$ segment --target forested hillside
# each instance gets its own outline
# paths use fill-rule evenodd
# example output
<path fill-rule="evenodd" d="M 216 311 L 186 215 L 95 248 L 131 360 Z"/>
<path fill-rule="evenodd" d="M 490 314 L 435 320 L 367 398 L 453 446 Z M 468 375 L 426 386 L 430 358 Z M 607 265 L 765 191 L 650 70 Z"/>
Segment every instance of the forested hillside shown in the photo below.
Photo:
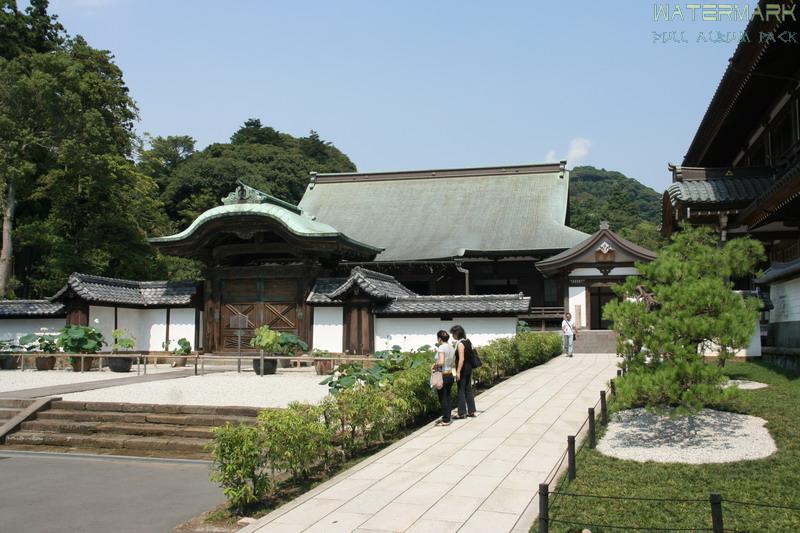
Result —
<path fill-rule="evenodd" d="M 600 169 L 590 166 L 574 167 L 570 174 L 569 213 L 569 226 L 591 234 L 598 230 L 600 221 L 607 220 L 612 230 L 624 237 L 650 249 L 657 249 L 665 243 L 659 232 L 661 220 L 661 197 L 660 193 L 619 172 Z"/>

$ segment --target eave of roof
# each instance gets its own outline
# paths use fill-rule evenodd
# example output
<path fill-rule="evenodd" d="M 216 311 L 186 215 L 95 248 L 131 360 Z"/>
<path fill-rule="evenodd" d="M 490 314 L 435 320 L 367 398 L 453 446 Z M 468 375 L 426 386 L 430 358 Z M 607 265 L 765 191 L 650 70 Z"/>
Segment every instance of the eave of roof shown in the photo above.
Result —
<path fill-rule="evenodd" d="M 638 245 L 620 236 L 606 227 L 603 227 L 594 234 L 575 246 L 556 255 L 542 261 L 536 263 L 537 269 L 546 274 L 550 274 L 568 266 L 577 258 L 584 254 L 602 241 L 610 241 L 613 245 L 623 250 L 643 262 L 648 262 L 653 260 L 658 256 L 655 252 Z"/>
<path fill-rule="evenodd" d="M 454 295 L 412 296 L 396 298 L 376 308 L 374 313 L 379 316 L 396 316 L 401 315 L 432 316 L 516 316 L 527 313 L 530 308 L 530 298 L 521 293 L 506 295 Z"/>
<path fill-rule="evenodd" d="M 692 206 L 693 205 L 722 205 L 744 207 L 763 194 L 773 184 L 773 180 L 771 176 L 758 178 L 751 177 L 747 178 L 739 178 L 735 177 L 698 180 L 686 180 L 670 184 L 666 191 L 673 206 L 680 204 Z"/>
<path fill-rule="evenodd" d="M 9 318 L 31 317 L 52 318 L 60 318 L 66 316 L 65 305 L 47 300 L 0 300 L 0 317 Z"/>
<path fill-rule="evenodd" d="M 141 307 L 189 306 L 197 292 L 198 286 L 196 281 L 137 281 L 74 273 L 68 278 L 67 284 L 48 300 L 54 302 L 65 298 L 73 294 L 84 301 L 122 306 Z"/>
<path fill-rule="evenodd" d="M 339 287 L 327 295 L 331 300 L 336 300 L 340 299 L 352 291 L 357 289 L 369 296 L 375 299 L 382 300 L 389 300 L 396 297 L 415 294 L 404 286 L 392 276 L 373 271 L 360 267 L 356 267 L 352 269 L 350 277 Z"/>
<path fill-rule="evenodd" d="M 800 277 L 800 259 L 788 262 L 778 262 L 772 263 L 771 267 L 765 271 L 762 276 L 755 280 L 755 283 L 761 285 L 765 285 L 789 278 L 793 278 Z"/>

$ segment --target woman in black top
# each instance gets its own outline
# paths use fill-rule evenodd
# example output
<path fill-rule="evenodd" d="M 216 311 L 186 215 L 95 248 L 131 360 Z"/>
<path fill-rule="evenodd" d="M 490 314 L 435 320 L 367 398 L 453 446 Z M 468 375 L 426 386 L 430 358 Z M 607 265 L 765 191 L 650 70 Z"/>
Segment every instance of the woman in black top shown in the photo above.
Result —
<path fill-rule="evenodd" d="M 476 409 L 474 397 L 471 384 L 472 367 L 471 363 L 472 353 L 472 347 L 471 342 L 467 339 L 463 327 L 459 325 L 455 325 L 450 329 L 450 333 L 457 342 L 456 349 L 456 379 L 458 383 L 458 418 L 472 417 L 476 416 Z"/>

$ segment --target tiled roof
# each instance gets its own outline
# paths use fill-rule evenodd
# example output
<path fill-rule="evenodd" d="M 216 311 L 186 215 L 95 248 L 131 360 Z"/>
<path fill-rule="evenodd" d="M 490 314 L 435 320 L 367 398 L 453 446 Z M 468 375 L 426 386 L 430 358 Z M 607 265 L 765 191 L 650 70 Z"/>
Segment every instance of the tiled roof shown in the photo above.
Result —
<path fill-rule="evenodd" d="M 520 294 L 502 295 L 442 295 L 424 296 L 415 294 L 391 276 L 357 267 L 352 270 L 349 278 L 318 278 L 307 300 L 308 304 L 341 304 L 341 297 L 347 294 L 354 287 L 380 301 L 375 310 L 375 314 L 386 316 L 399 315 L 488 315 L 511 316 L 528 313 L 531 299 Z"/>
<path fill-rule="evenodd" d="M 678 203 L 691 204 L 746 204 L 757 198 L 770 186 L 773 180 L 770 176 L 762 178 L 724 178 L 675 182 L 667 188 L 667 192 L 673 205 Z"/>
<path fill-rule="evenodd" d="M 761 277 L 755 280 L 755 283 L 761 285 L 766 285 L 783 279 L 800 277 L 800 259 L 788 262 L 773 262 L 771 266 L 764 273 Z"/>
<path fill-rule="evenodd" d="M 530 308 L 530 297 L 526 297 L 522 293 L 509 295 L 449 295 L 427 296 L 410 296 L 393 299 L 375 310 L 375 314 L 380 315 L 488 315 L 513 316 L 527 313 Z"/>
<path fill-rule="evenodd" d="M 393 298 L 413 295 L 415 294 L 404 286 L 392 276 L 380 273 L 359 267 L 356 267 L 351 270 L 351 275 L 343 284 L 327 295 L 332 299 L 338 299 L 353 289 L 358 288 L 366 294 L 374 298 L 382 300 L 388 300 Z"/>
<path fill-rule="evenodd" d="M 52 297 L 54 301 L 71 291 L 84 300 L 90 302 L 149 307 L 155 306 L 188 305 L 197 291 L 197 283 L 193 281 L 136 281 L 95 276 L 73 273 L 65 286 Z"/>
<path fill-rule="evenodd" d="M 465 169 L 447 169 L 391 173 L 318 174 L 313 178 L 298 206 L 306 212 L 315 215 L 318 221 L 332 226 L 358 241 L 385 248 L 375 259 L 379 262 L 418 260 L 446 260 L 480 252 L 496 255 L 527 255 L 535 252 L 568 249 L 584 239 L 588 235 L 565 225 L 570 175 L 561 164 Z"/>
<path fill-rule="evenodd" d="M 60 317 L 65 316 L 64 304 L 47 300 L 0 300 L 0 316 L 5 317 L 19 317 L 23 316 L 40 317 Z"/>

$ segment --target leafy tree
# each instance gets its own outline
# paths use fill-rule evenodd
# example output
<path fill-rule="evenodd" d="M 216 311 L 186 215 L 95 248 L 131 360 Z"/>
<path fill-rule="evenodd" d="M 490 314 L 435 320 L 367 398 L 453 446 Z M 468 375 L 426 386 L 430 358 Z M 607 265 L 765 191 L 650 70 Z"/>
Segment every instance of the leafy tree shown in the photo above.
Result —
<path fill-rule="evenodd" d="M 145 133 L 145 139 L 149 146 L 147 149 L 140 149 L 138 166 L 139 170 L 154 179 L 162 193 L 169 182 L 170 178 L 183 162 L 196 152 L 195 147 L 195 141 L 192 137 L 187 135 L 161 137 L 159 136 L 153 137 Z"/>
<path fill-rule="evenodd" d="M 597 231 L 600 222 L 604 220 L 609 221 L 612 230 L 640 245 L 655 251 L 666 242 L 659 235 L 658 227 L 661 221 L 661 194 L 622 173 L 588 166 L 574 167 L 570 174 L 569 209 L 569 226 L 591 234 Z"/>
<path fill-rule="evenodd" d="M 72 271 L 148 279 L 164 272 L 145 236 L 165 225 L 166 219 L 161 212 L 154 180 L 136 170 L 131 157 L 135 139 L 133 128 L 137 110 L 111 53 L 91 48 L 81 37 L 68 38 L 59 26 L 47 26 L 46 2 L 38 2 L 24 15 L 14 14 L 6 4 L 5 19 L 20 17 L 26 23 L 14 27 L 29 29 L 32 34 L 18 40 L 20 55 L 0 58 L 0 177 L 4 191 L 3 241 L 0 256 L 0 298 L 9 294 L 14 247 L 18 247 L 29 262 L 20 269 L 30 275 L 28 292 L 40 295 L 53 293 Z M 44 39 L 51 39 L 48 46 L 41 44 Z"/>
<path fill-rule="evenodd" d="M 205 149 L 189 156 L 166 178 L 162 196 L 167 214 L 179 227 L 185 227 L 204 211 L 220 204 L 220 199 L 234 189 L 238 180 L 292 203 L 298 203 L 305 191 L 311 171 L 326 172 L 348 172 L 357 170 L 349 158 L 330 143 L 322 140 L 317 133 L 312 131 L 308 137 L 297 138 L 262 125 L 259 119 L 249 119 L 231 138 L 231 144 L 212 144 Z"/>
<path fill-rule="evenodd" d="M 641 276 L 629 278 L 614 289 L 622 299 L 606 304 L 603 317 L 612 321 L 619 336 L 618 349 L 629 373 L 620 385 L 620 397 L 624 404 L 654 407 L 678 406 L 684 409 L 696 409 L 725 398 L 720 385 L 724 377 L 718 367 L 705 365 L 700 349 L 712 345 L 718 347 L 720 364 L 738 350 L 749 344 L 758 315 L 758 301 L 733 292 L 730 278 L 752 275 L 765 254 L 759 241 L 747 238 L 732 240 L 720 248 L 711 229 L 687 227 L 675 236 L 673 242 L 661 250 L 657 259 L 650 263 L 636 265 Z"/>

